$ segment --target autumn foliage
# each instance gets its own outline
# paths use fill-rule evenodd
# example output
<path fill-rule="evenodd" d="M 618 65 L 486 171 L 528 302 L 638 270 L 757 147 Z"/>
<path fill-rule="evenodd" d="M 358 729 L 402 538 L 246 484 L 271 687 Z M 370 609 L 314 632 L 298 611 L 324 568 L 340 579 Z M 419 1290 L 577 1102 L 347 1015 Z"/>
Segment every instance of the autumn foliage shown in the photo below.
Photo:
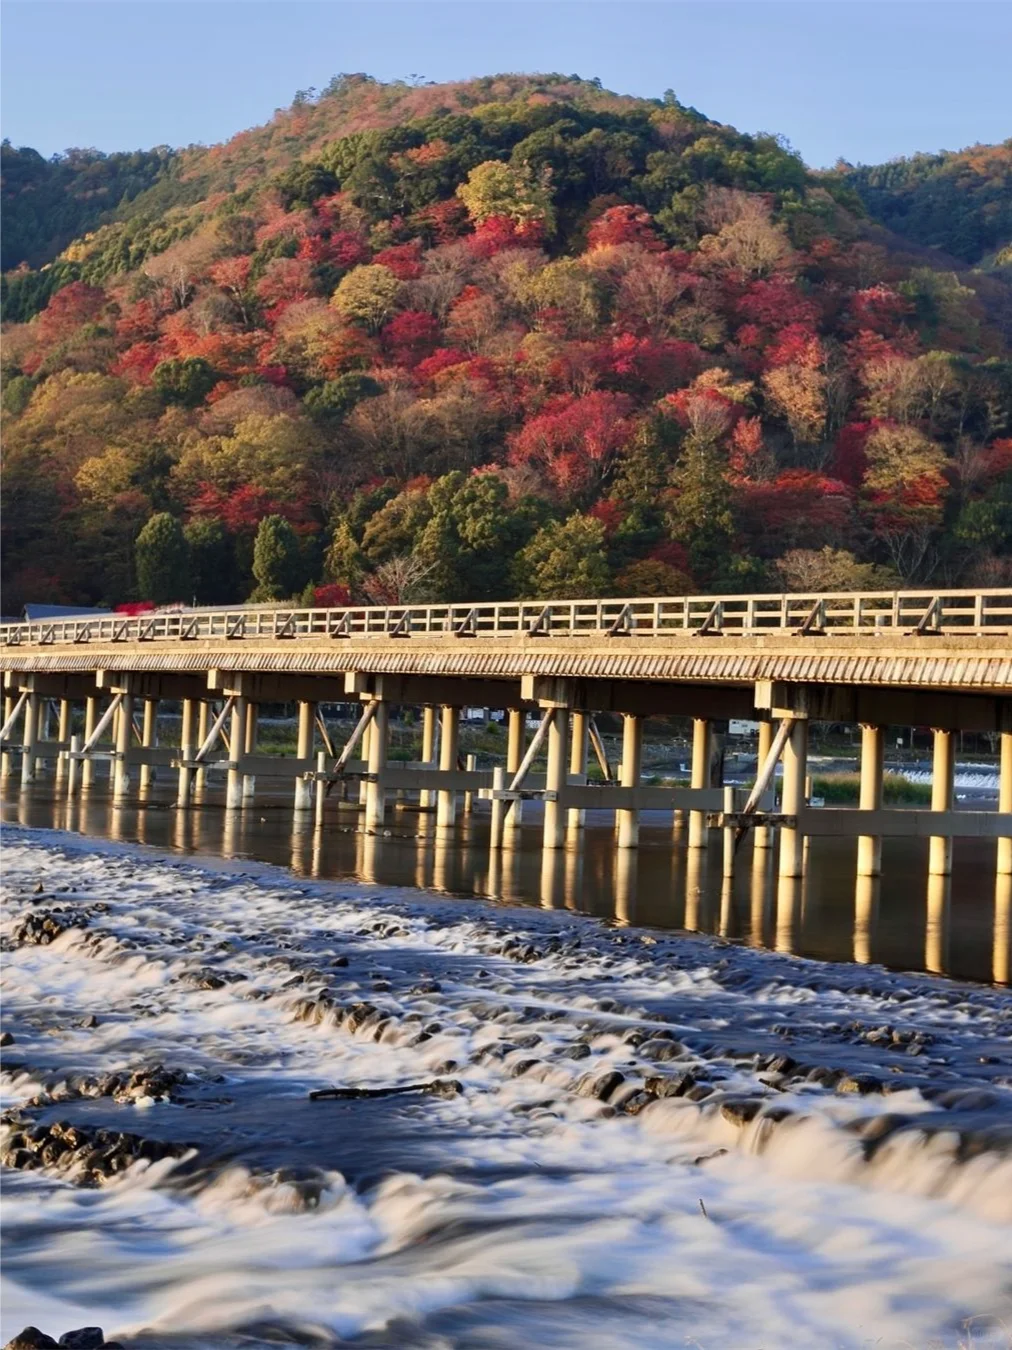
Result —
<path fill-rule="evenodd" d="M 178 599 L 223 602 L 287 590 L 319 606 L 373 598 L 662 593 L 667 589 L 772 589 L 809 583 L 889 585 L 1012 578 L 1012 385 L 1001 283 L 884 247 L 842 175 L 813 175 L 775 138 L 744 136 L 677 103 L 617 99 L 591 83 L 510 77 L 431 89 L 383 86 L 348 76 L 331 91 L 222 146 L 185 152 L 207 192 L 81 235 L 44 272 L 22 267 L 5 277 L 4 602 L 140 603 L 179 584 Z"/>

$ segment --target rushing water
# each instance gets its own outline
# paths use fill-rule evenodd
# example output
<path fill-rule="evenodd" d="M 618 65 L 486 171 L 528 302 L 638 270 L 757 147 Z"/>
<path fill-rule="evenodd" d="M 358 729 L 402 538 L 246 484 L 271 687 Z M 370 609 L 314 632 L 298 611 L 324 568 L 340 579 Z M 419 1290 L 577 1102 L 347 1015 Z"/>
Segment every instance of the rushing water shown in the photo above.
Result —
<path fill-rule="evenodd" d="M 30 1322 L 55 1335 L 88 1323 L 138 1345 L 248 1346 L 326 1340 L 373 1346 L 503 1350 L 507 1347 L 865 1348 L 1007 1346 L 1012 1319 L 1012 999 L 1006 989 L 910 971 L 926 964 L 989 980 L 997 944 L 993 849 L 958 849 L 955 891 L 928 896 L 921 850 L 887 848 L 885 884 L 856 927 L 852 848 L 811 853 L 808 884 L 778 898 L 766 859 L 761 879 L 747 854 L 732 893 L 722 896 L 717 853 L 693 880 L 667 829 L 648 827 L 640 854 L 618 855 L 609 830 L 591 823 L 582 846 L 542 865 L 538 850 L 519 850 L 490 878 L 480 818 L 464 821 L 452 846 L 439 850 L 414 813 L 394 816 L 389 840 L 353 835 L 350 811 L 292 834 L 290 813 L 260 802 L 237 822 L 210 806 L 181 815 L 162 802 L 114 811 L 99 792 L 68 808 L 41 792 L 8 804 L 3 832 L 5 1069 L 3 1339 Z M 684 924 L 716 935 L 661 930 Z"/>

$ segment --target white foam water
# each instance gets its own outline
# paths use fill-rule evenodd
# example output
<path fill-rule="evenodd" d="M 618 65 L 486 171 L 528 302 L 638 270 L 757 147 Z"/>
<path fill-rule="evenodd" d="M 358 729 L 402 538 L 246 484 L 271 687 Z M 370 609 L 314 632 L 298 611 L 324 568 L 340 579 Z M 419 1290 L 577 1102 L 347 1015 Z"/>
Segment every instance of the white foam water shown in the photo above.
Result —
<path fill-rule="evenodd" d="M 184 864 L 142 849 L 5 830 L 4 1025 L 16 1033 L 2 1081 L 4 1105 L 54 1119 L 195 1143 L 192 1154 L 135 1164 L 97 1188 L 56 1170 L 4 1170 L 3 1340 L 29 1321 L 56 1335 L 74 1325 L 101 1324 L 107 1335 L 213 1346 L 325 1339 L 390 1347 L 819 1347 L 1007 1347 L 1012 1319 L 1012 1163 L 999 1138 L 1012 1096 L 1011 1000 L 998 990 L 807 961 L 694 937 L 617 932 L 571 915 L 514 911 L 402 890 L 296 881 L 269 867 Z M 77 1080 L 158 1063 L 187 1069 L 193 1081 L 177 1102 L 74 1095 Z M 877 1075 L 892 1092 L 845 1093 L 764 1068 L 764 1052 L 784 1050 L 800 1061 Z M 648 1075 L 688 1069 L 720 1090 L 707 1099 L 660 1098 L 634 1116 L 620 1107 Z M 390 1088 L 450 1076 L 462 1085 L 457 1095 L 307 1102 L 313 1087 Z M 87 923 L 38 946 L 14 941 L 24 913 L 64 907 L 87 911 Z M 341 1014 L 358 999 L 388 1018 L 378 1040 L 357 1033 Z M 579 1089 L 586 1069 L 626 1075 L 609 1107 Z M 887 1023 L 918 1054 L 872 1046 L 852 1029 Z M 673 1058 L 649 1064 L 658 1030 L 678 1039 Z M 741 1124 L 720 1103 L 748 1098 L 764 1108 Z M 867 1126 L 906 1122 L 869 1149 Z M 966 1091 L 966 1107 L 939 1106 L 938 1094 Z"/>

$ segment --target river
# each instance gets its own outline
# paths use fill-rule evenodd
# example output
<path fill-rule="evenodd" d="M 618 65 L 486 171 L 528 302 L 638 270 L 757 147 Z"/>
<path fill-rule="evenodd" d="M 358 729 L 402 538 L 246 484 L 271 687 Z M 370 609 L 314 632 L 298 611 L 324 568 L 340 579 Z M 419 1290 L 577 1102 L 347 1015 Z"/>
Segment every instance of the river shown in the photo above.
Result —
<path fill-rule="evenodd" d="M 4 1131 L 3 1340 L 29 1322 L 54 1335 L 92 1324 L 125 1344 L 224 1347 L 326 1343 L 470 1350 L 530 1347 L 862 1348 L 1008 1346 L 1012 1306 L 1012 996 L 990 982 L 1008 951 L 1008 912 L 994 886 L 993 845 L 957 846 L 955 886 L 929 889 L 919 845 L 887 846 L 884 885 L 857 893 L 852 845 L 813 844 L 806 884 L 778 894 L 769 860 L 744 857 L 733 887 L 722 886 L 717 852 L 696 867 L 662 821 L 647 822 L 639 854 L 615 851 L 611 830 L 590 818 L 581 846 L 542 863 L 536 831 L 491 874 L 479 815 L 440 848 L 418 813 L 395 813 L 387 839 L 356 835 L 351 811 L 293 832 L 289 807 L 268 801 L 230 820 L 212 804 L 181 814 L 155 795 L 144 807 L 112 808 L 99 790 L 68 806 L 39 788 L 5 803 L 3 833 Z"/>

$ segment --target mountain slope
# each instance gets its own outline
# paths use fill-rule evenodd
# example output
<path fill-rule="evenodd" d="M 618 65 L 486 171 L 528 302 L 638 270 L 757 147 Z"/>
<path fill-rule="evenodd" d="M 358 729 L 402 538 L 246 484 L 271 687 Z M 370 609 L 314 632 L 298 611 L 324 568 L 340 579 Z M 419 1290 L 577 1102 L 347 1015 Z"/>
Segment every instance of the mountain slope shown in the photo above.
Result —
<path fill-rule="evenodd" d="M 857 191 L 843 174 L 813 175 L 777 137 L 744 135 L 676 101 L 622 98 L 571 76 L 503 76 L 444 86 L 387 85 L 351 75 L 224 144 L 106 168 L 127 198 L 70 243 L 49 266 L 5 274 L 5 602 L 267 598 L 298 593 L 394 600 L 425 594 L 447 598 L 894 584 L 898 580 L 995 578 L 1012 571 L 1012 373 L 1002 329 L 1005 286 L 901 241 L 867 219 Z M 57 204 L 20 232 L 40 257 L 86 200 L 87 163 L 46 176 L 27 163 Z"/>

